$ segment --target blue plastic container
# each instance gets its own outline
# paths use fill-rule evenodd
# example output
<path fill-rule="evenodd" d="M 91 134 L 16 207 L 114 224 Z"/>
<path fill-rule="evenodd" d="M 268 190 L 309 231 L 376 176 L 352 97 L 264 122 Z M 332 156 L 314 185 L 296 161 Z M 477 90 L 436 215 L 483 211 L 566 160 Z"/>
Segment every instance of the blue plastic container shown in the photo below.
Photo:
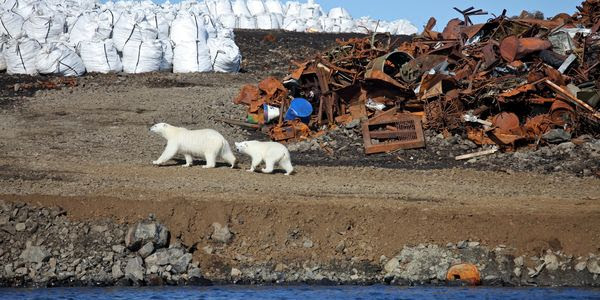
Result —
<path fill-rule="evenodd" d="M 312 114 L 313 110 L 312 106 L 310 102 L 303 98 L 295 98 L 290 102 L 290 106 L 285 115 L 284 120 L 289 121 L 299 118 L 303 122 L 307 124 L 309 123 L 311 114 Z"/>

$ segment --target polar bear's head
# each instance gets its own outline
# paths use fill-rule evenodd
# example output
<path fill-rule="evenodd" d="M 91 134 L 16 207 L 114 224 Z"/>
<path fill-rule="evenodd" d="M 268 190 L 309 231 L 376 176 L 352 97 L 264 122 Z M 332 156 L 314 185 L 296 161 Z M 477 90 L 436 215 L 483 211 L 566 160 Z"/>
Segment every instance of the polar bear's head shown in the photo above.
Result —
<path fill-rule="evenodd" d="M 243 153 L 247 150 L 248 146 L 248 143 L 244 141 L 245 142 L 235 142 L 235 146 L 238 152 Z"/>
<path fill-rule="evenodd" d="M 150 131 L 157 134 L 164 135 L 165 132 L 168 127 L 170 127 L 170 125 L 166 123 L 157 123 L 150 128 Z"/>

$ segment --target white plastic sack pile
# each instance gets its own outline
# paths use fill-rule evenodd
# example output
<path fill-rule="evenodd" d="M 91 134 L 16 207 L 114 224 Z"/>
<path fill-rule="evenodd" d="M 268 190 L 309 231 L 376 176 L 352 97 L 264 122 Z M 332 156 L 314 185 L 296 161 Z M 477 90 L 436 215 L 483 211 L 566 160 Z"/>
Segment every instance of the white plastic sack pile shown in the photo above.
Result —
<path fill-rule="evenodd" d="M 47 44 L 40 50 L 35 63 L 36 68 L 40 74 L 53 74 L 65 76 L 79 76 L 85 73 L 86 69 L 82 60 L 76 53 L 74 50 L 60 42 Z"/>
<path fill-rule="evenodd" d="M 121 61 L 113 42 L 110 38 L 106 40 L 88 41 L 81 42 L 79 46 L 79 53 L 88 72 L 108 73 L 113 72 L 121 72 L 123 68 Z"/>
<path fill-rule="evenodd" d="M 161 63 L 163 56 L 163 52 L 162 43 L 158 40 L 146 40 L 144 41 L 132 41 L 125 44 L 123 51 L 122 63 L 124 72 L 137 74 L 138 73 L 152 72 L 160 70 Z"/>
<path fill-rule="evenodd" d="M 41 45 L 36 40 L 28 38 L 22 38 L 17 40 L 14 39 L 9 42 L 3 52 L 3 56 L 6 62 L 8 74 L 22 74 L 37 75 L 38 73 L 36 67 L 36 59 L 38 54 L 41 49 Z"/>

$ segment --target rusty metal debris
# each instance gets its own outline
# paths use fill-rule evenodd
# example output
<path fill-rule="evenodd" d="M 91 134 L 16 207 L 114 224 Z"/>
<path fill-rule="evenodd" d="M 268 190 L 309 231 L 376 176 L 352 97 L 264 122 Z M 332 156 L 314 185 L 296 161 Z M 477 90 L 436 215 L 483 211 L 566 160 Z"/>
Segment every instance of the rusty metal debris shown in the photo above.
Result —
<path fill-rule="evenodd" d="M 449 21 L 442 33 L 433 31 L 436 20 L 431 18 L 422 34 L 403 44 L 386 34 L 377 34 L 361 39 L 338 40 L 336 46 L 305 62 L 295 63 L 290 75 L 282 80 L 267 78 L 257 86 L 244 86 L 234 102 L 248 106 L 248 122 L 265 126 L 272 139 L 282 142 L 308 138 L 324 129 L 361 121 L 366 154 L 388 152 L 403 148 L 424 147 L 423 128 L 445 133 L 461 134 L 479 145 L 497 145 L 502 151 L 510 151 L 520 146 L 544 143 L 542 136 L 553 129 L 564 130 L 575 137 L 583 134 L 600 135 L 600 113 L 597 109 L 600 101 L 600 0 L 587 0 L 582 3 L 575 15 L 560 14 L 546 21 L 528 13 L 516 18 L 508 18 L 505 11 L 483 24 L 473 24 L 470 16 L 488 14 L 472 7 L 465 10 L 455 9 L 463 16 Z M 284 116 L 292 98 L 304 98 L 313 106 L 313 114 L 307 120 L 286 120 Z M 264 115 L 264 104 L 278 108 L 281 114 L 271 125 Z"/>

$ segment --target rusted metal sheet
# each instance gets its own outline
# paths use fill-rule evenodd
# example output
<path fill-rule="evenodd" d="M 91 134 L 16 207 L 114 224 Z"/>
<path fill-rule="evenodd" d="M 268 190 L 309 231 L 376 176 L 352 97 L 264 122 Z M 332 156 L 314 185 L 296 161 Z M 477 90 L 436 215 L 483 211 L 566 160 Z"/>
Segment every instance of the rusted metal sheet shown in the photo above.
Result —
<path fill-rule="evenodd" d="M 390 152 L 399 149 L 412 149 L 425 147 L 425 142 L 420 118 L 411 114 L 402 113 L 398 114 L 384 113 L 363 122 L 362 128 L 365 152 L 367 154 Z"/>
<path fill-rule="evenodd" d="M 501 55 L 505 60 L 509 62 L 513 62 L 514 60 L 519 59 L 529 54 L 543 50 L 551 49 L 553 44 L 549 41 L 538 38 L 519 38 L 515 36 L 510 36 L 504 39 L 503 39 L 500 45 L 500 51 Z"/>

